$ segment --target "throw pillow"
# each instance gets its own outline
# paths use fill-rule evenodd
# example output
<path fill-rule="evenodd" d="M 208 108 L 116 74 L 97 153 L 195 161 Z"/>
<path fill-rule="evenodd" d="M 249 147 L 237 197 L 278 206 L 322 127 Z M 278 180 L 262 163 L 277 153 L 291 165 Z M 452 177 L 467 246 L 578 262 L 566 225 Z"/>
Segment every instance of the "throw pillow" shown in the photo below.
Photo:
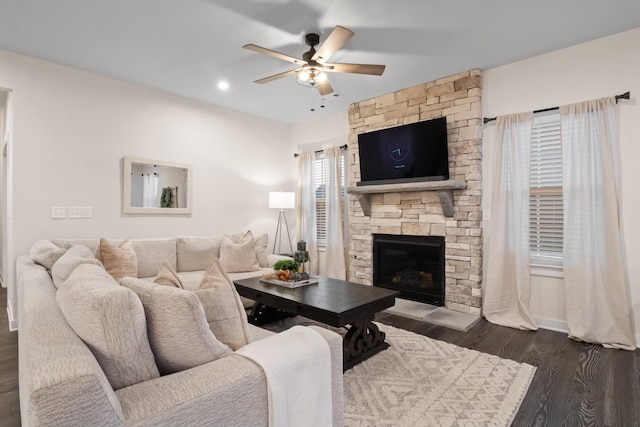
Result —
<path fill-rule="evenodd" d="M 255 246 L 257 259 L 261 267 L 269 267 L 267 259 L 267 254 L 268 234 L 265 233 L 259 236 L 255 240 Z"/>
<path fill-rule="evenodd" d="M 196 293 L 202 304 L 209 327 L 217 338 L 226 344 L 234 351 L 247 344 L 249 340 L 247 316 L 235 286 L 218 259 L 214 259 L 213 263 L 208 268 Z"/>
<path fill-rule="evenodd" d="M 102 265 L 99 260 L 95 259 L 92 251 L 87 247 L 83 245 L 74 245 L 65 252 L 53 265 L 51 269 L 51 274 L 54 285 L 58 288 L 65 282 L 73 271 L 81 264 L 90 264 L 98 266 L 102 269 Z"/>
<path fill-rule="evenodd" d="M 50 270 L 55 263 L 66 251 L 71 246 L 65 247 L 60 247 L 48 240 L 41 240 L 34 243 L 30 250 L 30 256 L 33 261 L 49 270 Z"/>
<path fill-rule="evenodd" d="M 56 301 L 69 324 L 75 332 L 86 344 L 94 355 L 114 390 L 159 377 L 159 373 L 148 341 L 144 309 L 139 299 L 133 291 L 120 286 L 101 266 L 89 264 L 81 264 L 73 271 L 56 292 Z"/>
<path fill-rule="evenodd" d="M 257 271 L 261 269 L 257 259 L 256 253 L 255 242 L 251 231 L 247 231 L 243 237 L 238 242 L 234 242 L 229 236 L 223 236 L 220 252 L 220 260 L 226 271 L 230 273 L 238 272 Z"/>
<path fill-rule="evenodd" d="M 137 259 L 135 250 L 131 241 L 127 239 L 118 246 L 112 245 L 105 238 L 100 238 L 100 250 L 103 264 L 106 270 L 116 281 L 126 276 L 133 277 L 137 277 Z"/>
<path fill-rule="evenodd" d="M 161 285 L 169 286 L 184 289 L 183 283 L 169 262 L 165 261 L 160 269 L 154 282 Z"/>
<path fill-rule="evenodd" d="M 230 354 L 231 350 L 224 344 L 219 341 L 209 329 L 203 308 L 198 298 L 193 292 L 168 286 L 160 286 L 148 280 L 126 277 L 120 280 L 121 285 L 131 289 L 139 296 L 146 314 L 149 341 L 159 369 L 161 374 L 169 374 L 204 364 Z"/>

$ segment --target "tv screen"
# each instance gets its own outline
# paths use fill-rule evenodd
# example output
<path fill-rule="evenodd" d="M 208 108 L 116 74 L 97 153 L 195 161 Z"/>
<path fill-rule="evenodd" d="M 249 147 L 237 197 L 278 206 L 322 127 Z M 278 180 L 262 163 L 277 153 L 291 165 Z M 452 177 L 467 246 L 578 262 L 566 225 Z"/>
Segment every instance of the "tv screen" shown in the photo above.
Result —
<path fill-rule="evenodd" d="M 436 119 L 365 133 L 358 135 L 358 141 L 361 177 L 360 185 L 436 180 L 449 180 L 448 152 L 446 118 L 442 117 Z"/>

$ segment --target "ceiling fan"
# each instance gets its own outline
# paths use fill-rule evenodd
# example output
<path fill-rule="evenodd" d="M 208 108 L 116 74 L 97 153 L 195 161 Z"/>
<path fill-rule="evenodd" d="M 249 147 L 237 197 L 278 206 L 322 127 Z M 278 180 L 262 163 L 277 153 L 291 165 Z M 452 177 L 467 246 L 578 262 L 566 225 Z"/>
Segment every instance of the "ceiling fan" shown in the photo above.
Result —
<path fill-rule="evenodd" d="M 319 44 L 320 36 L 315 33 L 305 34 L 305 43 L 311 49 L 303 54 L 302 59 L 298 59 L 285 54 L 252 44 L 243 45 L 243 48 L 267 55 L 300 65 L 299 68 L 256 80 L 255 83 L 264 84 L 288 76 L 297 74 L 297 82 L 305 86 L 317 88 L 321 95 L 327 95 L 333 91 L 326 72 L 336 72 L 375 75 L 382 75 L 386 65 L 338 63 L 331 63 L 325 62 L 355 34 L 348 29 L 337 25 L 324 42 L 316 51 L 315 47 Z"/>

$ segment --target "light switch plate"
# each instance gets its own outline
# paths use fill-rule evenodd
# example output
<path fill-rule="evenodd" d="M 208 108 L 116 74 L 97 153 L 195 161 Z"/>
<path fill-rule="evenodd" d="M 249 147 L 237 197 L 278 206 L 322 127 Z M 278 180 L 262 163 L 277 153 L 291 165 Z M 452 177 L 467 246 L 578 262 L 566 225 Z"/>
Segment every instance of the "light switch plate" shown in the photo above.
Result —
<path fill-rule="evenodd" d="M 66 218 L 66 207 L 62 206 L 51 206 L 50 213 L 50 217 L 54 219 L 57 219 Z"/>
<path fill-rule="evenodd" d="M 68 210 L 68 217 L 71 218 L 75 219 L 84 218 L 92 218 L 92 207 L 69 207 Z"/>

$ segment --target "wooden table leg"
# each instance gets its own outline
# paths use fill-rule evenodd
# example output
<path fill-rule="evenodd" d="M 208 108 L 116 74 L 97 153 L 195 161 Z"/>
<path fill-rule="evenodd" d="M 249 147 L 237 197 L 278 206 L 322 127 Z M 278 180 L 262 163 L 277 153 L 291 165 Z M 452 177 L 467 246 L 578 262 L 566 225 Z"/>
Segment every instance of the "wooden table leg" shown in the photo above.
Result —
<path fill-rule="evenodd" d="M 296 315 L 271 307 L 270 307 L 258 302 L 256 302 L 252 308 L 250 313 L 248 316 L 248 322 L 254 325 L 258 326 L 266 324 L 287 318 L 291 317 L 295 317 Z"/>
<path fill-rule="evenodd" d="M 351 324 L 349 329 L 344 338 L 344 348 L 343 367 L 344 371 L 350 368 L 377 353 L 389 347 L 389 344 L 385 342 L 385 333 L 381 331 L 373 321 L 373 314 L 358 320 Z"/>

